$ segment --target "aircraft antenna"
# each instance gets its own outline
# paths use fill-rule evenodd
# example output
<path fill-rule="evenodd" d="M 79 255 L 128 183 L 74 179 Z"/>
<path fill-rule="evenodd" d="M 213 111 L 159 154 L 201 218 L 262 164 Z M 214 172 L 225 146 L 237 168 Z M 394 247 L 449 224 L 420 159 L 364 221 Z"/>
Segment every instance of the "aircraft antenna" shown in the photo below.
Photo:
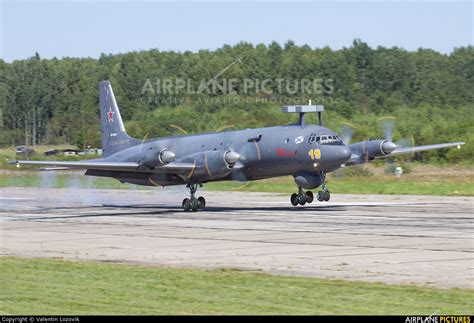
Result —
<path fill-rule="evenodd" d="M 322 117 L 321 113 L 325 110 L 323 105 L 296 105 L 294 106 L 283 106 L 282 111 L 284 113 L 299 113 L 299 125 L 302 127 L 306 126 L 305 125 L 305 113 L 310 112 L 318 112 L 319 121 L 319 125 L 322 126 Z"/>

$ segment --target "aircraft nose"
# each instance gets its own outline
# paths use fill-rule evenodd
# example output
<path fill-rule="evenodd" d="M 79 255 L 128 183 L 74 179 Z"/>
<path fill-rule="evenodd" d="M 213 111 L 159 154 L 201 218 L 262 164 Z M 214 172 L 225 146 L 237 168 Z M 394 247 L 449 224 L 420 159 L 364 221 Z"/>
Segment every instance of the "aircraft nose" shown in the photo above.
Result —
<path fill-rule="evenodd" d="M 340 161 L 341 164 L 344 163 L 349 160 L 352 154 L 352 153 L 351 149 L 345 146 L 343 146 L 338 149 L 337 153 L 336 153 L 338 161 Z"/>

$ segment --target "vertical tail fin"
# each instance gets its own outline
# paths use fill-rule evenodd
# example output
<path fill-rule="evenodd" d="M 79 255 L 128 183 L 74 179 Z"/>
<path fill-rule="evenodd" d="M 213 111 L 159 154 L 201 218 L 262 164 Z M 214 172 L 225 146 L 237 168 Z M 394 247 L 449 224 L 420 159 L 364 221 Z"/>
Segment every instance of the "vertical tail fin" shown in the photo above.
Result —
<path fill-rule="evenodd" d="M 103 81 L 99 83 L 99 91 L 100 111 L 102 138 L 102 142 L 103 156 L 105 157 L 124 149 L 139 144 L 139 141 L 131 137 L 126 133 L 118 107 L 109 81 Z"/>

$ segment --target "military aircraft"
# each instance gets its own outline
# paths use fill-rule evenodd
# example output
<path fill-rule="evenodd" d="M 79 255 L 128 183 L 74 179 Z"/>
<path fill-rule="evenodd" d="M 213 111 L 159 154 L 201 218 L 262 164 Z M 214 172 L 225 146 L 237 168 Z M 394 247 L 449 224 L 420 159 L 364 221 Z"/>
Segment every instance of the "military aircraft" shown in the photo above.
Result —
<path fill-rule="evenodd" d="M 185 211 L 196 211 L 205 207 L 206 202 L 203 196 L 196 197 L 196 191 L 202 184 L 214 181 L 232 180 L 247 181 L 289 175 L 293 176 L 298 190 L 290 196 L 291 204 L 295 206 L 313 202 L 314 196 L 310 189 L 321 188 L 316 197 L 318 201 L 329 201 L 330 193 L 326 185 L 326 174 L 342 167 L 364 163 L 372 160 L 402 154 L 456 146 L 459 148 L 465 142 L 457 142 L 411 147 L 399 147 L 389 138 L 377 140 L 369 140 L 346 145 L 338 134 L 323 126 L 322 113 L 325 109 L 321 105 L 283 106 L 283 113 L 299 113 L 299 123 L 273 127 L 167 137 L 148 140 L 137 140 L 127 134 L 109 81 L 104 81 L 99 84 L 100 117 L 101 121 L 103 158 L 79 161 L 37 161 L 19 160 L 14 162 L 18 165 L 29 165 L 52 166 L 56 169 L 86 169 L 85 175 L 115 178 L 121 182 L 152 186 L 187 185 L 191 196 L 182 200 L 182 206 Z M 305 124 L 305 114 L 309 112 L 317 112 L 319 117 L 319 125 Z"/>

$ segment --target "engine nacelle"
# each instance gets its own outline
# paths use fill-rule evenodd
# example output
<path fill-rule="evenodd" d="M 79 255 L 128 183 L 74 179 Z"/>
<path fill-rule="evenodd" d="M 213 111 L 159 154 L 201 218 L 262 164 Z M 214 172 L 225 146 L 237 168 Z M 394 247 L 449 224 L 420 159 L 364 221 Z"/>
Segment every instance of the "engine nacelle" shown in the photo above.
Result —
<path fill-rule="evenodd" d="M 387 155 L 397 148 L 397 147 L 393 142 L 385 140 L 369 140 L 366 141 L 355 143 L 349 146 L 351 150 L 361 156 L 361 158 L 365 158 L 366 155 L 370 161 L 376 157 Z"/>
<path fill-rule="evenodd" d="M 313 189 L 318 187 L 322 184 L 322 180 L 320 175 L 318 173 L 302 172 L 294 176 L 295 183 L 300 187 L 304 188 L 305 189 Z"/>
<path fill-rule="evenodd" d="M 196 167 L 191 176 L 192 181 L 203 181 L 222 178 L 228 175 L 232 172 L 234 164 L 240 159 L 240 155 L 236 152 L 228 150 L 213 150 L 211 151 L 199 152 L 183 159 L 184 162 L 190 162 L 195 163 Z"/>
<path fill-rule="evenodd" d="M 140 154 L 141 159 L 140 164 L 150 168 L 152 168 L 170 163 L 176 159 L 175 153 L 169 150 L 151 146 L 153 147 L 144 148 L 144 151 Z"/>

